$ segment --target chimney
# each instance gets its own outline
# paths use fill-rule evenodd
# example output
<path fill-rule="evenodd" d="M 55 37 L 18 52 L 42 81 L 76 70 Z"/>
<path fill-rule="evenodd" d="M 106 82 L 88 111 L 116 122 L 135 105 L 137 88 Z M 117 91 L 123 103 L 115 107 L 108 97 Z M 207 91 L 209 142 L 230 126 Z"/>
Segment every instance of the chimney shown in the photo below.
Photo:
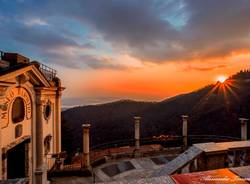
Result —
<path fill-rule="evenodd" d="M 10 66 L 13 66 L 19 64 L 25 64 L 29 63 L 30 60 L 28 60 L 30 59 L 17 53 L 2 53 L 1 55 L 1 59 L 8 62 Z"/>
<path fill-rule="evenodd" d="M 9 62 L 3 60 L 4 52 L 0 51 L 0 68 L 8 68 L 9 66 Z"/>

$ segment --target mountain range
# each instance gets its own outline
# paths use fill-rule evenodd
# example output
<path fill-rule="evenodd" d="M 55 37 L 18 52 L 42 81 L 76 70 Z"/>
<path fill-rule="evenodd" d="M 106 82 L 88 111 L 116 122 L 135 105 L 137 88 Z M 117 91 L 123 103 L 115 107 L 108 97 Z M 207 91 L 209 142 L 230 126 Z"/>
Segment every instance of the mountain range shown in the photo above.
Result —
<path fill-rule="evenodd" d="M 250 71 L 246 70 L 238 73 L 232 76 L 223 83 L 218 82 L 204 87 L 191 93 L 179 95 L 159 102 L 141 102 L 129 100 L 122 100 L 110 103 L 95 105 L 80 106 L 69 109 L 62 112 L 62 149 L 69 152 L 73 152 L 82 147 L 82 129 L 81 127 L 83 123 L 90 123 L 91 127 L 90 134 L 91 146 L 95 146 L 104 143 L 111 142 L 117 140 L 122 140 L 133 139 L 134 135 L 134 116 L 141 116 L 141 136 L 145 138 L 162 135 L 181 135 L 182 127 L 182 122 L 181 115 L 188 115 L 188 130 L 189 134 L 198 135 L 220 135 L 240 137 L 240 126 L 239 117 L 250 118 Z"/>

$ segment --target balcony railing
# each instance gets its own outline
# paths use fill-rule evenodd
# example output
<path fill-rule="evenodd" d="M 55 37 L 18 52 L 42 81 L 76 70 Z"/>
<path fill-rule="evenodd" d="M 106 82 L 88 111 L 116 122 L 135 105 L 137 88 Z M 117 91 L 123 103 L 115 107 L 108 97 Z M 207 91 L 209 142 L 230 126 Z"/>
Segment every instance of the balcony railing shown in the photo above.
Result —
<path fill-rule="evenodd" d="M 56 70 L 49 67 L 41 63 L 39 63 L 39 69 L 44 75 L 48 81 L 52 81 L 56 76 L 57 71 Z"/>

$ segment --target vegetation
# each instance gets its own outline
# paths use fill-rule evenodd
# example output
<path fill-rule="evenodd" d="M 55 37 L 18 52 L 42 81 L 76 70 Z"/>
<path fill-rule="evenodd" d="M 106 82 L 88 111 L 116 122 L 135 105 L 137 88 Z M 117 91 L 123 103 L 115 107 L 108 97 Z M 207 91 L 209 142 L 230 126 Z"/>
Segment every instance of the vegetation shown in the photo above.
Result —
<path fill-rule="evenodd" d="M 142 116 L 141 131 L 142 137 L 150 137 L 162 135 L 181 135 L 182 125 L 181 115 L 185 114 L 189 115 L 189 134 L 206 134 L 232 136 L 240 137 L 240 124 L 238 118 L 241 117 L 250 118 L 250 81 L 244 79 L 250 79 L 250 71 L 242 71 L 232 76 L 224 85 L 219 83 L 207 86 L 201 89 L 188 94 L 179 95 L 156 103 L 146 102 L 140 102 L 125 100 L 99 105 L 93 105 L 77 107 L 66 110 L 62 114 L 62 137 L 63 149 L 70 152 L 74 151 L 81 147 L 82 143 L 82 132 L 81 125 L 87 122 L 91 123 L 91 146 L 96 145 L 117 140 L 130 139 L 134 137 L 134 129 L 133 116 Z"/>

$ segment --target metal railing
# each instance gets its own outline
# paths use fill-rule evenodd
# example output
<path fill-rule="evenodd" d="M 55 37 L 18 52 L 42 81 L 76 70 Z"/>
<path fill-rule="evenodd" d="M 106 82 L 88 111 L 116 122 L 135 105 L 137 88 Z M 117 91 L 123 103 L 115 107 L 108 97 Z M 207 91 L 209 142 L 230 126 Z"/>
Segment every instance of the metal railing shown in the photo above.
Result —
<path fill-rule="evenodd" d="M 120 158 L 125 157 L 123 158 L 133 157 L 135 154 L 134 149 L 135 143 L 135 139 L 128 139 L 124 140 L 119 140 L 92 146 L 90 150 L 90 160 L 92 165 L 98 165 L 101 163 L 106 163 L 102 161 L 105 159 L 105 156 L 114 156 L 114 158 Z M 155 147 L 151 147 L 150 149 L 146 149 L 147 147 L 143 148 L 143 146 L 150 145 L 160 145 L 165 148 L 169 148 L 169 150 L 182 149 L 183 145 L 183 136 L 165 136 L 163 140 L 158 138 L 164 136 L 160 136 L 157 138 L 150 137 L 148 138 L 143 138 L 139 141 L 142 148 L 141 153 L 149 154 L 151 153 L 153 154 L 158 153 L 162 153 L 167 150 Z M 189 135 L 188 140 L 189 146 L 195 143 L 212 142 L 238 141 L 241 138 L 229 136 L 211 135 Z M 82 168 L 81 162 L 82 158 L 82 154 L 78 155 L 76 160 L 68 164 L 64 164 L 59 167 L 54 167 L 53 171 L 54 170 L 69 171 L 76 171 Z M 52 168 L 52 164 L 57 162 L 50 157 L 47 161 L 48 166 Z"/>
<path fill-rule="evenodd" d="M 197 143 L 210 142 L 214 142 L 231 141 L 239 141 L 242 139 L 238 137 L 229 136 L 217 135 L 189 135 L 189 140 L 191 144 Z"/>
<path fill-rule="evenodd" d="M 45 65 L 41 63 L 39 63 L 39 70 L 43 73 L 47 80 L 52 81 L 56 76 L 57 71 L 56 70 Z"/>
<path fill-rule="evenodd" d="M 119 140 L 92 146 L 90 150 L 91 150 L 90 154 L 91 158 L 91 163 L 95 165 L 95 162 L 101 162 L 105 155 L 119 155 L 125 157 L 133 156 L 134 154 L 133 149 L 134 151 L 135 141 L 134 139 L 128 139 L 124 140 Z M 163 147 L 164 148 L 174 149 L 179 148 L 183 148 L 184 143 L 183 142 L 183 138 L 182 136 L 159 136 L 159 137 L 153 138 L 154 137 L 144 138 L 140 139 L 140 144 L 141 146 L 152 145 L 159 145 Z M 192 146 L 191 145 L 196 143 L 213 142 L 221 142 L 236 141 L 240 141 L 241 139 L 237 137 L 228 136 L 214 135 L 189 135 L 188 138 L 188 145 Z M 163 139 L 159 139 L 159 138 L 160 137 L 163 137 Z"/>
<path fill-rule="evenodd" d="M 190 135 L 188 136 L 189 144 L 208 142 L 212 142 L 231 141 L 237 141 L 241 140 L 240 138 L 236 137 L 229 136 L 213 135 Z M 170 136 L 169 139 L 163 140 L 155 139 L 151 137 L 147 138 L 144 138 L 140 139 L 140 143 L 141 145 L 158 144 L 162 145 L 164 147 L 174 147 L 181 146 L 182 142 L 182 136 Z M 127 146 L 134 146 L 135 144 L 135 140 L 133 139 L 128 139 L 124 140 L 118 140 L 101 144 L 96 145 L 91 147 L 90 150 L 92 151 L 97 150 L 101 150 L 109 148 L 113 148 Z"/>

